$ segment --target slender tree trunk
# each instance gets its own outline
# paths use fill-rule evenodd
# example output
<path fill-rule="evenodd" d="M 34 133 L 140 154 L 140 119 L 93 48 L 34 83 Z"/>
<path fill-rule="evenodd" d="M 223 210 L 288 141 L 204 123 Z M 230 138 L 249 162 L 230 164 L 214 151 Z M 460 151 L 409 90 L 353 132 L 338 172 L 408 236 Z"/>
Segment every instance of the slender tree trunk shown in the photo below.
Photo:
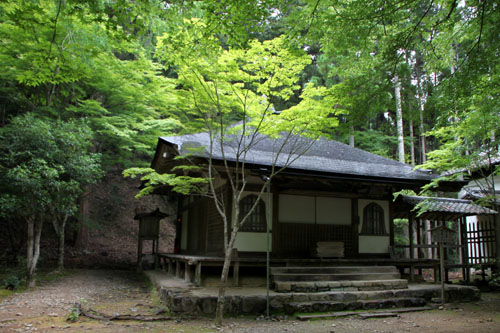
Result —
<path fill-rule="evenodd" d="M 426 161 L 426 140 L 424 126 L 424 113 L 425 105 L 423 101 L 420 101 L 419 104 L 420 104 L 419 113 L 419 123 L 420 141 L 421 159 L 421 163 L 427 162 Z"/>
<path fill-rule="evenodd" d="M 420 164 L 426 162 L 426 142 L 424 124 L 424 115 L 426 99 L 426 94 L 423 86 L 424 82 L 424 75 L 422 74 L 423 62 L 421 53 L 417 52 L 417 57 L 416 55 L 417 62 L 416 66 L 417 86 L 417 97 L 419 108 L 419 134 L 420 156 Z"/>
<path fill-rule="evenodd" d="M 79 209 L 80 221 L 80 226 L 78 230 L 76 239 L 75 243 L 75 247 L 80 250 L 87 250 L 89 236 L 88 235 L 89 231 L 87 227 L 85 222 L 88 217 L 89 213 L 89 205 L 88 198 L 90 191 L 88 186 L 86 186 L 80 198 L 80 205 Z"/>
<path fill-rule="evenodd" d="M 415 166 L 415 151 L 414 134 L 413 125 L 413 121 L 411 118 L 409 122 L 410 138 L 410 147 L 411 161 L 411 165 L 414 166 Z"/>
<path fill-rule="evenodd" d="M 27 242 L 26 246 L 27 254 L 26 252 L 27 269 L 28 273 L 30 270 L 31 264 L 33 261 L 34 236 L 34 226 L 35 222 L 33 216 L 32 216 L 27 219 Z M 30 281 L 30 277 L 28 274 L 28 278 L 27 283 L 29 287 Z"/>
<path fill-rule="evenodd" d="M 36 266 L 39 258 L 40 250 L 40 241 L 43 222 L 41 218 L 38 220 L 31 216 L 28 220 L 28 232 L 27 255 L 27 287 L 30 288 L 35 287 L 36 283 Z"/>
<path fill-rule="evenodd" d="M 65 244 L 65 227 L 68 217 L 66 213 L 61 222 L 60 223 L 60 225 L 58 219 L 55 223 L 59 224 L 58 225 L 56 232 L 58 236 L 58 270 L 60 271 L 64 270 L 64 266 Z"/>
<path fill-rule="evenodd" d="M 404 140 L 403 122 L 402 111 L 401 88 L 401 82 L 397 74 L 392 78 L 395 85 L 395 90 L 396 112 L 397 132 L 398 140 L 398 159 L 401 163 L 405 163 Z"/>
<path fill-rule="evenodd" d="M 354 129 L 354 127 L 352 126 L 350 127 L 349 144 L 352 148 L 353 147 L 355 146 Z"/>
<path fill-rule="evenodd" d="M 221 325 L 223 320 L 224 309 L 225 303 L 225 294 L 227 286 L 228 275 L 232 257 L 232 253 L 238 230 L 233 228 L 229 242 L 229 243 L 226 249 L 224 260 L 223 269 L 221 275 L 220 283 L 219 287 L 217 304 L 215 321 L 216 325 Z"/>

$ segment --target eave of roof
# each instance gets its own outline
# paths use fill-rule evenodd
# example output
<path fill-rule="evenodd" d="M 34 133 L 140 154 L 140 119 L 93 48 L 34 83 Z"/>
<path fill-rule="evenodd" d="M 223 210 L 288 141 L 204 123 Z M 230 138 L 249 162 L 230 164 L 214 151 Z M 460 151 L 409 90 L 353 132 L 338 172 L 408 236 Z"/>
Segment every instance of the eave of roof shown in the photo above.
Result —
<path fill-rule="evenodd" d="M 437 176 L 428 171 L 415 170 L 409 165 L 376 155 L 344 144 L 333 140 L 320 139 L 315 141 L 311 148 L 300 156 L 294 155 L 298 158 L 288 166 L 287 170 L 344 176 L 377 178 L 383 179 L 425 184 Z M 250 150 L 245 159 L 246 164 L 268 167 L 272 165 L 276 155 L 275 151 L 282 144 L 277 140 L 273 140 L 266 138 L 259 138 L 259 142 Z M 209 147 L 209 138 L 206 132 L 188 135 L 165 137 L 161 137 L 159 141 L 176 146 L 180 154 L 184 154 L 194 147 Z M 235 147 L 230 144 L 224 146 L 224 155 L 217 144 L 212 151 L 212 160 L 223 160 L 223 156 L 229 161 L 236 161 Z M 286 165 L 287 152 L 276 159 L 276 166 Z M 205 150 L 195 152 L 194 156 L 208 157 L 209 153 Z M 301 138 L 306 143 L 311 139 Z"/>
<path fill-rule="evenodd" d="M 425 205 L 425 212 L 419 215 L 419 218 L 427 219 L 426 218 L 432 219 L 436 217 L 444 218 L 449 217 L 453 219 L 464 216 L 483 215 L 490 215 L 497 214 L 497 212 L 491 209 L 484 207 L 478 205 L 469 200 L 449 198 L 416 196 L 401 195 L 396 202 L 404 204 L 398 206 L 395 212 L 395 216 L 400 217 L 407 217 L 408 210 L 412 210 L 420 204 Z"/>

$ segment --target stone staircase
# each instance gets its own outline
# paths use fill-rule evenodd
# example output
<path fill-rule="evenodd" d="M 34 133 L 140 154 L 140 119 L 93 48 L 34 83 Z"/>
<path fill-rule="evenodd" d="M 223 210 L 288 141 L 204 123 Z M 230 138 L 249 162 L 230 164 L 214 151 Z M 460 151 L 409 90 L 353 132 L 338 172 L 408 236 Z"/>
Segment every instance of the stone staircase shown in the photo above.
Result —
<path fill-rule="evenodd" d="M 404 289 L 408 288 L 408 283 L 406 279 L 401 279 L 400 275 L 395 266 L 344 266 L 340 267 L 333 266 L 329 267 L 271 267 L 271 277 L 277 292 L 316 292 L 339 291 L 360 291 L 381 290 Z"/>
<path fill-rule="evenodd" d="M 395 266 L 334 266 L 330 267 L 271 267 L 271 274 L 276 292 L 295 295 L 290 302 L 284 303 L 284 310 L 287 314 L 315 312 L 348 311 L 402 308 L 420 308 L 426 306 L 426 299 L 413 293 L 406 293 L 408 285 L 407 279 L 401 279 L 400 274 Z"/>

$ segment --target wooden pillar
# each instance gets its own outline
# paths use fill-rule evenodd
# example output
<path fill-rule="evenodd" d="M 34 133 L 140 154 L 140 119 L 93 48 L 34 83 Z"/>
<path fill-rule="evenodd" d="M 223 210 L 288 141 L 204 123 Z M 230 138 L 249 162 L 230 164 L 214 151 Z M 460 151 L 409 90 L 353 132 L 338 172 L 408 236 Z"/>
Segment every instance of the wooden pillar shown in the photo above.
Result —
<path fill-rule="evenodd" d="M 234 263 L 233 272 L 233 279 L 234 285 L 235 287 L 239 287 L 239 261 L 235 261 Z"/>
<path fill-rule="evenodd" d="M 154 268 L 157 269 L 158 269 L 159 265 L 158 254 L 158 239 L 154 239 L 156 240 L 153 240 L 153 250 L 154 264 Z"/>
<path fill-rule="evenodd" d="M 201 261 L 197 261 L 199 262 L 196 262 L 195 273 L 195 283 L 197 286 L 201 286 L 202 283 L 201 278 L 201 269 L 202 265 Z"/>
<path fill-rule="evenodd" d="M 279 222 L 279 194 L 276 186 L 272 186 L 271 189 L 272 202 L 271 229 L 271 236 L 272 244 L 271 242 L 272 251 L 271 249 L 272 254 L 276 254 L 281 252 L 281 248 L 280 239 L 281 228 Z"/>
<path fill-rule="evenodd" d="M 187 260 L 185 263 L 184 280 L 187 282 L 191 282 L 192 280 L 192 274 L 189 263 Z"/>
<path fill-rule="evenodd" d="M 390 236 L 389 243 L 390 247 L 392 247 L 394 251 L 394 247 L 395 242 L 394 237 L 394 219 L 393 210 L 394 212 L 393 205 L 394 205 L 393 200 L 389 200 L 389 215 L 390 219 L 389 230 L 389 238 Z"/>
<path fill-rule="evenodd" d="M 357 198 L 353 198 L 352 200 L 351 198 L 351 213 L 352 219 L 351 223 L 352 231 L 352 255 L 356 257 L 359 255 L 359 228 L 360 220 L 358 208 L 358 200 Z"/>
<path fill-rule="evenodd" d="M 414 259 L 414 254 L 413 233 L 413 216 L 410 210 L 408 213 L 408 227 L 409 247 L 410 267 L 410 281 L 413 282 L 414 280 L 414 264 L 412 259 Z"/>
<path fill-rule="evenodd" d="M 137 271 L 142 271 L 142 240 L 143 239 L 139 238 L 138 243 L 138 252 L 137 250 L 138 255 L 137 262 Z"/>
<path fill-rule="evenodd" d="M 181 276 L 181 265 L 180 261 L 177 260 L 176 263 L 176 277 L 180 278 Z"/>
<path fill-rule="evenodd" d="M 172 275 L 174 274 L 173 267 L 173 263 L 172 259 L 168 259 L 168 274 Z"/>
<path fill-rule="evenodd" d="M 422 234 L 421 236 L 422 230 L 422 221 L 421 219 L 417 219 L 416 222 L 416 232 L 417 244 L 419 247 L 417 247 L 417 257 L 418 259 L 422 258 L 422 251 L 420 247 L 422 245 Z M 418 273 L 421 277 L 422 275 L 422 268 L 419 268 L 418 271 Z"/>
<path fill-rule="evenodd" d="M 460 217 L 458 220 L 459 232 L 459 238 L 460 264 L 462 265 L 461 270 L 462 268 L 462 277 L 465 282 L 466 279 L 466 268 L 465 253 L 465 249 L 466 243 L 464 246 L 464 230 L 463 221 L 464 217 Z"/>

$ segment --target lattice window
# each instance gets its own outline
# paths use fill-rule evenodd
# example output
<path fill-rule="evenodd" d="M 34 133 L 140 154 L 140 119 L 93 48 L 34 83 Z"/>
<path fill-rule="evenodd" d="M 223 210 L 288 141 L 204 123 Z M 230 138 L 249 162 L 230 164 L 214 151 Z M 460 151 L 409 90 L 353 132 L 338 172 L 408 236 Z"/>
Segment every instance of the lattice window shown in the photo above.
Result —
<path fill-rule="evenodd" d="M 265 204 L 260 198 L 259 201 L 254 209 L 241 228 L 240 231 L 247 232 L 266 232 L 266 225 Z M 256 195 L 248 195 L 240 201 L 240 217 L 243 218 L 252 208 L 258 198 Z"/>
<path fill-rule="evenodd" d="M 363 213 L 363 224 L 361 234 L 366 235 L 387 235 L 385 227 L 384 211 L 382 207 L 376 203 L 372 202 L 365 207 Z"/>

